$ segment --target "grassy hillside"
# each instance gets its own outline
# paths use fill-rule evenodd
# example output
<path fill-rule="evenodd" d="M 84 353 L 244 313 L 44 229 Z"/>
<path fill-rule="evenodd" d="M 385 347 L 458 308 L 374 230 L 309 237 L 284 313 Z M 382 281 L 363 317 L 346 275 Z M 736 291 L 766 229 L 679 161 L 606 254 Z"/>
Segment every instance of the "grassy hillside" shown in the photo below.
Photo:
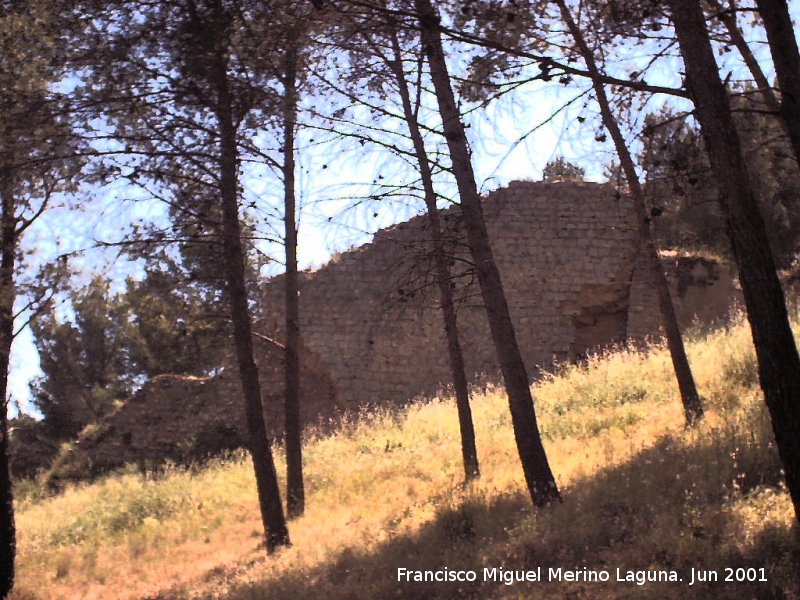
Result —
<path fill-rule="evenodd" d="M 449 399 L 413 406 L 399 413 L 373 414 L 343 425 L 335 435 L 310 439 L 306 445 L 308 515 L 290 524 L 294 546 L 267 560 L 260 546 L 260 524 L 249 460 L 237 455 L 191 471 L 172 469 L 153 477 L 121 473 L 90 485 L 72 487 L 56 497 L 38 498 L 35 486 L 27 486 L 18 505 L 19 579 L 14 598 L 230 598 L 234 599 L 375 598 L 653 598 L 800 598 L 800 545 L 792 530 L 791 504 L 780 483 L 780 470 L 755 382 L 756 372 L 747 330 L 740 324 L 690 343 L 689 350 L 699 387 L 711 410 L 699 430 L 686 432 L 666 350 L 655 346 L 641 353 L 625 350 L 591 358 L 585 366 L 569 366 L 534 389 L 549 456 L 564 497 L 563 504 L 535 513 L 525 495 L 505 398 L 494 388 L 475 395 L 474 412 L 483 478 L 463 489 L 455 406 Z M 516 570 L 550 569 L 609 570 L 611 582 L 548 582 L 507 584 L 483 580 L 483 567 Z M 718 571 L 722 580 L 725 567 L 763 568 L 766 582 L 687 585 L 691 567 Z M 398 583 L 397 568 L 476 570 L 476 583 Z M 615 582 L 617 570 L 674 569 L 687 580 L 681 583 Z"/>

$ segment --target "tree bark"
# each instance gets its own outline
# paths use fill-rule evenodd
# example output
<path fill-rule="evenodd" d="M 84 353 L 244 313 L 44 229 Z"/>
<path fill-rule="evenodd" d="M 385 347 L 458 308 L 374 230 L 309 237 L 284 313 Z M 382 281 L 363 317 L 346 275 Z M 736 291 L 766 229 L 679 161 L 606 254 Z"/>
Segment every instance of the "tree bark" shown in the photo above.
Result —
<path fill-rule="evenodd" d="M 776 271 L 763 220 L 758 208 L 751 178 L 742 154 L 740 141 L 731 115 L 728 95 L 721 80 L 700 6 L 695 0 L 670 0 L 676 33 L 684 61 L 687 86 L 696 107 L 696 114 L 720 191 L 720 201 L 737 266 L 757 358 L 760 383 L 771 418 L 776 443 L 784 468 L 787 485 L 794 506 L 796 518 L 800 517 L 800 359 L 790 325 L 784 297 Z"/>
<path fill-rule="evenodd" d="M 766 31 L 781 94 L 780 113 L 786 125 L 796 159 L 800 164 L 800 54 L 786 0 L 756 0 Z"/>
<path fill-rule="evenodd" d="M 215 109 L 220 135 L 220 197 L 228 299 L 233 327 L 235 351 L 242 385 L 250 443 L 262 520 L 265 531 L 267 552 L 271 553 L 279 547 L 290 545 L 290 540 L 281 501 L 277 475 L 265 423 L 258 372 L 254 356 L 251 325 L 245 276 L 245 257 L 242 245 L 238 201 L 238 156 L 236 128 L 232 112 L 232 99 L 227 82 L 227 69 L 223 55 L 215 55 L 214 82 L 217 96 Z"/>
<path fill-rule="evenodd" d="M 413 144 L 422 182 L 434 255 L 435 277 L 439 292 L 450 365 L 456 399 L 456 404 L 460 430 L 463 465 L 467 482 L 479 477 L 480 473 L 476 445 L 476 441 L 463 355 L 459 338 L 450 274 L 433 183 L 433 178 L 422 134 L 413 108 L 401 59 L 401 53 L 395 30 L 391 32 L 394 56 L 389 65 L 395 75 L 402 103 L 404 115 Z"/>
<path fill-rule="evenodd" d="M 689 364 L 666 277 L 656 247 L 651 228 L 651 222 L 646 207 L 644 193 L 640 183 L 633 159 L 613 113 L 593 53 L 586 42 L 583 34 L 573 18 L 564 0 L 555 0 L 591 76 L 592 83 L 601 112 L 602 120 L 612 139 L 630 189 L 637 220 L 640 241 L 658 298 L 660 312 L 681 397 L 686 424 L 691 427 L 703 417 L 703 408 Z"/>
<path fill-rule="evenodd" d="M 302 429 L 300 419 L 300 367 L 299 346 L 300 336 L 297 246 L 295 172 L 295 139 L 297 96 L 297 48 L 290 32 L 284 60 L 283 133 L 283 153 L 285 252 L 285 322 L 286 334 L 285 367 L 285 436 L 287 479 L 287 512 L 290 519 L 303 515 L 305 502 L 302 455 Z"/>
<path fill-rule="evenodd" d="M 16 222 L 13 199 L 8 182 L 8 169 L 4 169 L 0 174 L 0 200 L 2 204 L 0 227 L 2 237 L 0 249 L 0 598 L 5 598 L 13 588 L 15 575 L 16 535 L 13 500 L 13 494 L 9 455 L 8 405 L 8 381 L 11 347 L 13 339 L 13 308 L 15 297 L 14 278 L 17 238 Z"/>
<path fill-rule="evenodd" d="M 421 31 L 422 44 L 429 66 L 458 189 L 470 247 L 493 340 L 507 391 L 516 443 L 528 489 L 534 504 L 540 507 L 561 499 L 541 440 L 530 390 L 530 385 L 516 339 L 499 272 L 493 257 L 473 170 L 465 132 L 455 100 L 445 60 L 439 28 L 439 18 L 430 0 L 415 0 Z"/>

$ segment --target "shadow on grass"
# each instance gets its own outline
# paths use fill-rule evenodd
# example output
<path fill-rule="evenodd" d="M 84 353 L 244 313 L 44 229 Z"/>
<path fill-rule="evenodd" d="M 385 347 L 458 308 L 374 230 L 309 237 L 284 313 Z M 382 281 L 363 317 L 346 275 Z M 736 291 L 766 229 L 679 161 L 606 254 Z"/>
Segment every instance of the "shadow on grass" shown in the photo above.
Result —
<path fill-rule="evenodd" d="M 208 581 L 214 596 L 232 600 L 329 598 L 343 599 L 568 598 L 800 598 L 800 542 L 787 521 L 788 495 L 780 489 L 781 471 L 774 450 L 757 442 L 762 437 L 750 431 L 740 434 L 713 431 L 664 437 L 626 463 L 579 482 L 564 491 L 565 503 L 534 514 L 524 496 L 501 496 L 488 501 L 479 496 L 469 497 L 460 504 L 440 509 L 434 519 L 412 534 L 397 536 L 368 554 L 348 547 L 330 562 L 311 570 L 289 571 L 259 582 L 257 563 L 249 575 L 255 583 L 237 583 L 232 573 L 209 573 Z M 398 568 L 414 571 L 475 571 L 476 582 L 428 582 L 398 581 Z M 540 567 L 543 582 L 506 583 L 484 579 L 484 569 L 535 570 Z M 550 567 L 566 570 L 609 572 L 609 582 L 548 582 Z M 628 571 L 675 571 L 684 582 L 616 582 L 618 567 L 623 575 Z M 739 573 L 767 578 L 767 582 L 725 582 L 726 568 L 756 569 Z M 719 581 L 689 585 L 693 568 L 716 573 Z M 165 600 L 187 596 L 176 590 L 159 597 Z M 697 435 L 695 443 L 688 443 L 685 435 Z"/>

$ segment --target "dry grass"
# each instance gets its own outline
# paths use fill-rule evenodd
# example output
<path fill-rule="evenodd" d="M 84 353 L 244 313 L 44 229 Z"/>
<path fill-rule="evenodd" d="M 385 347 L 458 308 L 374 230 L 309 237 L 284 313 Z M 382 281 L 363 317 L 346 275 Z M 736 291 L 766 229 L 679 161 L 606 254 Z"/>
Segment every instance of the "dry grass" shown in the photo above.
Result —
<path fill-rule="evenodd" d="M 305 449 L 309 513 L 290 524 L 294 546 L 267 559 L 260 547 L 259 521 L 250 462 L 238 455 L 193 471 L 170 469 L 156 477 L 128 473 L 70 489 L 56 497 L 19 502 L 19 579 L 13 599 L 102 598 L 408 598 L 647 597 L 684 598 L 800 597 L 797 575 L 800 551 L 792 529 L 791 510 L 755 384 L 755 365 L 746 328 L 740 324 L 690 343 L 690 356 L 701 393 L 707 398 L 710 413 L 700 429 L 686 433 L 666 351 L 655 346 L 642 353 L 625 350 L 591 358 L 584 366 L 567 366 L 534 389 L 546 445 L 565 503 L 536 514 L 525 497 L 505 397 L 493 389 L 474 398 L 474 413 L 482 472 L 480 481 L 464 489 L 455 410 L 449 399 L 413 406 L 402 412 L 367 415 L 330 436 L 310 439 Z M 765 567 L 769 582 L 756 584 L 716 584 L 713 588 L 675 584 L 559 583 L 504 584 L 479 582 L 483 566 L 522 569 L 554 566 L 597 569 L 698 568 Z M 479 570 L 476 584 L 413 584 L 396 582 L 396 568 Z"/>

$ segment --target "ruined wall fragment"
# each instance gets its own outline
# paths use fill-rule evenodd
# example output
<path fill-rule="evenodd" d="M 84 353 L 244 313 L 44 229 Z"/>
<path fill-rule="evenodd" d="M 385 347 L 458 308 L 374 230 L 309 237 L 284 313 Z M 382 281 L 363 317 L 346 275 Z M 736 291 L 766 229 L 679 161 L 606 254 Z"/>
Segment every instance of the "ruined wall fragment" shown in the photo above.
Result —
<path fill-rule="evenodd" d="M 448 385 L 450 373 L 437 292 L 433 279 L 426 217 L 422 215 L 378 232 L 371 243 L 344 253 L 323 268 L 300 273 L 301 350 L 302 377 L 301 402 L 304 423 L 373 405 L 400 404 L 418 396 L 433 394 Z M 486 222 L 523 358 L 531 376 L 554 360 L 569 360 L 606 345 L 624 340 L 629 331 L 628 314 L 630 286 L 639 246 L 629 201 L 608 185 L 572 182 L 553 183 L 512 182 L 508 187 L 488 194 L 483 203 Z M 99 470 L 127 462 L 156 461 L 164 457 L 179 457 L 217 431 L 243 443 L 247 439 L 236 367 L 231 363 L 220 376 L 204 379 L 168 376 L 153 379 L 81 446 Z M 468 376 L 472 381 L 499 380 L 499 370 L 477 283 L 474 279 L 458 206 L 454 206 L 441 214 L 450 249 L 459 328 Z M 267 423 L 278 436 L 282 430 L 283 376 L 282 370 L 283 276 L 267 282 L 264 300 L 266 315 L 256 329 L 273 341 L 256 340 Z"/>
<path fill-rule="evenodd" d="M 532 374 L 537 365 L 549 365 L 553 359 L 568 360 L 591 349 L 625 339 L 629 287 L 637 245 L 628 199 L 618 197 L 611 186 L 591 183 L 564 182 L 555 184 L 512 182 L 509 187 L 490 193 L 483 203 L 486 222 L 524 359 Z M 449 382 L 448 360 L 435 287 L 421 275 L 430 248 L 424 215 L 378 232 L 371 243 L 342 255 L 338 260 L 314 271 L 300 275 L 301 329 L 306 346 L 325 364 L 337 386 L 339 402 L 348 407 L 403 402 L 417 395 L 434 393 Z M 449 228 L 450 246 L 456 250 L 452 262 L 457 275 L 453 282 L 458 301 L 457 312 L 468 377 L 495 376 L 499 370 L 477 284 L 471 276 L 458 206 L 443 212 L 442 221 Z M 278 332 L 282 321 L 282 276 L 267 285 L 265 305 L 270 314 L 263 325 Z"/>

